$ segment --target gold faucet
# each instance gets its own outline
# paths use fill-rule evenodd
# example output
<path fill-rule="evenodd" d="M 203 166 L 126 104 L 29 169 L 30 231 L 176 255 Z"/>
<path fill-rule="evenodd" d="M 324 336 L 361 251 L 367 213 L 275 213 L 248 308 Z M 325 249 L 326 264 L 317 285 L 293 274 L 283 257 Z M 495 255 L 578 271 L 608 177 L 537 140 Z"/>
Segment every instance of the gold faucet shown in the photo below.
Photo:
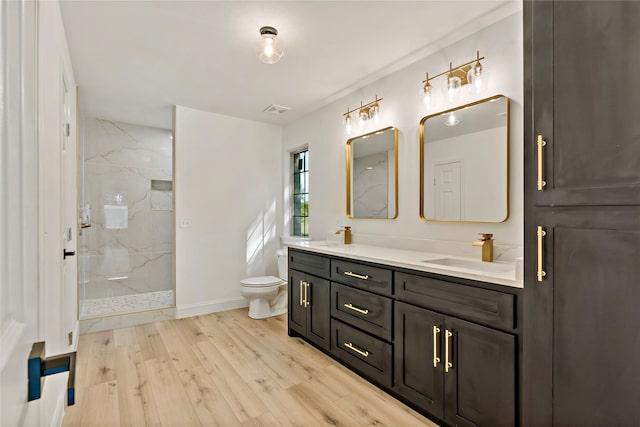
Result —
<path fill-rule="evenodd" d="M 482 248 L 482 262 L 493 262 L 493 234 L 487 233 L 478 233 L 481 237 L 480 239 L 473 242 L 472 245 L 474 246 L 478 246 Z"/>
<path fill-rule="evenodd" d="M 335 234 L 339 234 L 343 232 L 344 230 L 344 244 L 346 245 L 351 244 L 352 241 L 351 226 L 344 226 L 344 227 L 338 230 L 337 230 Z"/>

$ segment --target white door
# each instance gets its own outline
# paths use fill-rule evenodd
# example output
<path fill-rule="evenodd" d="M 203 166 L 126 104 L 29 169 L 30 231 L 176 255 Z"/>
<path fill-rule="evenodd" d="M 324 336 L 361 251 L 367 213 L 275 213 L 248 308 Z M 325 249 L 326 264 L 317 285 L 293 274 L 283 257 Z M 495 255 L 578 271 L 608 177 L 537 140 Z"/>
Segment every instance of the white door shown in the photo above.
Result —
<path fill-rule="evenodd" d="M 78 221 L 77 206 L 77 158 L 76 125 L 77 88 L 69 85 L 67 77 L 63 74 L 62 79 L 62 121 L 61 125 L 62 137 L 61 170 L 60 168 L 62 188 L 60 205 L 61 213 L 61 254 L 63 254 L 63 264 L 61 281 L 62 287 L 62 329 L 63 336 L 61 342 L 67 345 L 65 352 L 74 350 L 74 342 L 77 338 L 77 271 L 77 225 Z"/>
<path fill-rule="evenodd" d="M 446 163 L 434 164 L 434 197 L 435 219 L 442 220 L 461 220 L 461 161 L 455 161 Z"/>
<path fill-rule="evenodd" d="M 39 401 L 27 402 L 27 358 L 32 345 L 38 338 L 39 311 L 38 306 L 38 196 L 37 123 L 36 61 L 37 57 L 37 3 L 32 1 L 3 1 L 0 7 L 0 21 L 3 38 L 1 64 L 2 83 L 0 128 L 2 133 L 2 143 L 0 151 L 0 362 L 0 418 L 2 426 L 39 425 Z"/>

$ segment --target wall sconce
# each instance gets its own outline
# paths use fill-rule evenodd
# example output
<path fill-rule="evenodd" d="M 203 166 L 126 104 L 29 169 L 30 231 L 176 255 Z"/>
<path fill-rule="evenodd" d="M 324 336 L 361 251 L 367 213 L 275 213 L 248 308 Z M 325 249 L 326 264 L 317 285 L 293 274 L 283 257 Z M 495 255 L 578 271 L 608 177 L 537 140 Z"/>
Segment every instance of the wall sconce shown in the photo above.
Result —
<path fill-rule="evenodd" d="M 480 57 L 479 51 L 477 51 L 477 58 L 454 68 L 451 62 L 449 69 L 431 77 L 426 72 L 426 79 L 421 82 L 424 83 L 423 90 L 423 101 L 425 106 L 430 107 L 433 101 L 433 90 L 430 81 L 439 77 L 446 75 L 446 79 L 442 84 L 442 88 L 447 97 L 450 102 L 455 101 L 459 96 L 463 86 L 469 84 L 474 88 L 476 92 L 480 92 L 485 84 L 487 73 L 480 61 L 485 59 L 485 57 Z"/>
<path fill-rule="evenodd" d="M 284 53 L 279 41 L 277 38 L 278 32 L 274 27 L 268 26 L 260 27 L 260 39 L 258 40 L 257 49 L 258 56 L 261 61 L 268 64 L 273 64 L 279 61 Z"/>
<path fill-rule="evenodd" d="M 353 121 L 351 113 L 358 112 L 357 116 L 359 125 L 362 128 L 367 121 L 374 121 L 375 123 L 379 123 L 379 112 L 380 110 L 379 101 L 384 100 L 376 95 L 375 100 L 363 105 L 361 100 L 361 106 L 352 110 L 347 109 L 347 112 L 343 114 L 344 118 L 343 122 L 344 126 L 345 134 L 350 135 L 352 130 Z"/>

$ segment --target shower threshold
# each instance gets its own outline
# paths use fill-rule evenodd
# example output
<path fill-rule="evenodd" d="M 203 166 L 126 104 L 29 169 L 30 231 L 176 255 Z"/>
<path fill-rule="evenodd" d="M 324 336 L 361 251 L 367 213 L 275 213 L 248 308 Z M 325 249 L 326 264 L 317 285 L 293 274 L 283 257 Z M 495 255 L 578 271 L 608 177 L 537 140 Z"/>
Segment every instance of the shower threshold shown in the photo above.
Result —
<path fill-rule="evenodd" d="M 82 320 L 99 317 L 126 314 L 142 311 L 173 307 L 174 305 L 174 290 L 160 291 L 111 297 L 105 297 L 94 299 L 80 301 L 80 319 Z"/>

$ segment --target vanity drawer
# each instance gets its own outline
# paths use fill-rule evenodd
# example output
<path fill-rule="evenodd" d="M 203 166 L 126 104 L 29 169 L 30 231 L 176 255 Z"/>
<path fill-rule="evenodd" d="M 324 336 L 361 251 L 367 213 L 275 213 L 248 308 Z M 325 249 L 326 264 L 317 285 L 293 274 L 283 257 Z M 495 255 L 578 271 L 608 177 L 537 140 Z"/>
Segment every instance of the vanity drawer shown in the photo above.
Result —
<path fill-rule="evenodd" d="M 393 294 L 392 281 L 392 271 L 382 268 L 370 266 L 358 263 L 332 259 L 331 262 L 331 279 L 349 285 L 381 294 L 390 296 Z"/>
<path fill-rule="evenodd" d="M 298 270 L 322 277 L 327 278 L 330 276 L 330 260 L 329 258 L 307 252 L 299 251 L 289 248 L 288 253 L 288 267 L 293 269 Z"/>
<path fill-rule="evenodd" d="M 331 285 L 331 316 L 357 327 L 365 331 L 380 337 L 391 342 L 392 332 L 392 299 L 332 282 Z"/>
<path fill-rule="evenodd" d="M 365 376 L 387 387 L 391 387 L 392 383 L 392 345 L 358 330 L 350 326 L 335 319 L 331 319 L 331 353 Z"/>
<path fill-rule="evenodd" d="M 413 304 L 487 325 L 505 329 L 515 329 L 515 295 L 511 294 L 447 282 L 431 278 L 395 272 L 396 294 L 399 300 Z"/>

